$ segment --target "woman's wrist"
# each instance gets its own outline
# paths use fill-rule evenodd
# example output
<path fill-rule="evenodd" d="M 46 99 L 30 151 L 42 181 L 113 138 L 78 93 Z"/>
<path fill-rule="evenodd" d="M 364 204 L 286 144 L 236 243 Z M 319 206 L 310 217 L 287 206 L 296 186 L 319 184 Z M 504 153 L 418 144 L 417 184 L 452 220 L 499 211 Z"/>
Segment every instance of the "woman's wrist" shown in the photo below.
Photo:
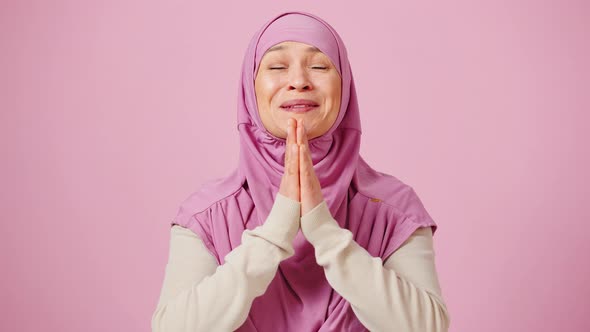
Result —
<path fill-rule="evenodd" d="M 326 238 L 332 236 L 336 230 L 341 229 L 340 225 L 336 221 L 331 214 L 326 201 L 324 200 L 301 217 L 301 229 L 303 234 L 308 241 L 314 245 L 323 238 Z"/>
<path fill-rule="evenodd" d="M 291 243 L 295 237 L 299 229 L 301 203 L 285 196 L 277 192 L 274 203 L 268 216 L 263 226 L 264 229 L 267 230 L 273 234 L 283 237 Z"/>

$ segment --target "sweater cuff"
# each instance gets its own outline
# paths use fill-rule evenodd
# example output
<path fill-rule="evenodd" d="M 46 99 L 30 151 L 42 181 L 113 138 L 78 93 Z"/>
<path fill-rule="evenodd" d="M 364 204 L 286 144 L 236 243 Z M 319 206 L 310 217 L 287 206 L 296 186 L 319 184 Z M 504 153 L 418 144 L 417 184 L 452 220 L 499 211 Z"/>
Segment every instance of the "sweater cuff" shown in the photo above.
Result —
<path fill-rule="evenodd" d="M 301 217 L 301 230 L 306 239 L 315 247 L 322 241 L 334 236 L 339 237 L 338 232 L 343 230 L 331 214 L 331 213 L 325 200 Z"/>
<path fill-rule="evenodd" d="M 299 229 L 300 221 L 300 213 L 301 203 L 291 199 L 277 192 L 274 203 L 266 220 L 262 227 L 264 230 L 271 233 L 279 239 L 292 243 Z"/>

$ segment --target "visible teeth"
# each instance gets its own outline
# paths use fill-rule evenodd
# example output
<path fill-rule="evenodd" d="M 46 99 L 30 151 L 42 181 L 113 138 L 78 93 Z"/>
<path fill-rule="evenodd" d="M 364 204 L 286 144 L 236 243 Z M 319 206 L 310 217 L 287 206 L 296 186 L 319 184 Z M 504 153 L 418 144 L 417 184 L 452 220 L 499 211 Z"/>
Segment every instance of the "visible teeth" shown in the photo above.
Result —
<path fill-rule="evenodd" d="M 295 105 L 291 107 L 298 108 L 308 107 L 312 105 Z"/>

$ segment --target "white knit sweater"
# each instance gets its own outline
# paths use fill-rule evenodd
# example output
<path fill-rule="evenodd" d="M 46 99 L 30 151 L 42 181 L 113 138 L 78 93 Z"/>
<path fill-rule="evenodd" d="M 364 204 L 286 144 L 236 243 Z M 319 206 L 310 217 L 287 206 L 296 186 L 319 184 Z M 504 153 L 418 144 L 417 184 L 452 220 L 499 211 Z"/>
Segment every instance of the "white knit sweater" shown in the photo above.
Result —
<path fill-rule="evenodd" d="M 284 223 L 285 218 L 299 218 L 300 203 L 278 193 L 268 220 L 261 226 L 243 232 L 241 245 L 233 249 L 225 258 L 225 262 L 221 267 L 196 234 L 190 230 L 177 225 L 171 227 L 170 250 L 160 297 L 151 321 L 152 332 L 233 331 L 242 325 L 246 318 L 254 298 L 263 294 L 274 277 L 280 262 L 293 254 L 292 242 L 297 232 L 297 223 Z M 350 230 L 341 228 L 331 215 L 325 201 L 301 217 L 301 231 L 314 247 L 317 263 L 324 267 L 327 280 L 334 289 L 349 302 L 358 319 L 370 331 L 440 332 L 447 331 L 450 324 L 450 316 L 443 298 L 436 271 L 432 232 L 430 227 L 418 228 L 409 239 L 384 262 L 378 257 L 373 257 L 353 240 Z M 296 225 L 286 230 L 285 225 Z"/>

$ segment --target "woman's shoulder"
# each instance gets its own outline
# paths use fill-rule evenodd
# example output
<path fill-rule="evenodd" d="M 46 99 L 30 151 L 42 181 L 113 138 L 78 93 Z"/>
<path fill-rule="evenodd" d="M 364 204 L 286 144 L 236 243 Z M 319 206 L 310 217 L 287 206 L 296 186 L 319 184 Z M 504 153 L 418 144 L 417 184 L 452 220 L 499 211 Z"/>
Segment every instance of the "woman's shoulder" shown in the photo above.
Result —
<path fill-rule="evenodd" d="M 228 177 L 215 179 L 206 182 L 199 186 L 196 190 L 192 192 L 181 202 L 176 215 L 172 223 L 185 226 L 194 221 L 194 216 L 202 214 L 219 205 L 229 200 L 235 199 L 244 194 L 244 188 L 240 180 L 232 175 Z"/>
<path fill-rule="evenodd" d="M 425 207 L 418 193 L 413 186 L 405 182 L 396 176 L 371 169 L 369 172 L 362 172 L 365 176 L 358 178 L 355 184 L 355 190 L 357 195 L 362 195 L 368 202 L 380 204 L 380 208 L 390 211 L 399 217 L 412 219 L 416 221 L 430 220 L 432 219 Z"/>

